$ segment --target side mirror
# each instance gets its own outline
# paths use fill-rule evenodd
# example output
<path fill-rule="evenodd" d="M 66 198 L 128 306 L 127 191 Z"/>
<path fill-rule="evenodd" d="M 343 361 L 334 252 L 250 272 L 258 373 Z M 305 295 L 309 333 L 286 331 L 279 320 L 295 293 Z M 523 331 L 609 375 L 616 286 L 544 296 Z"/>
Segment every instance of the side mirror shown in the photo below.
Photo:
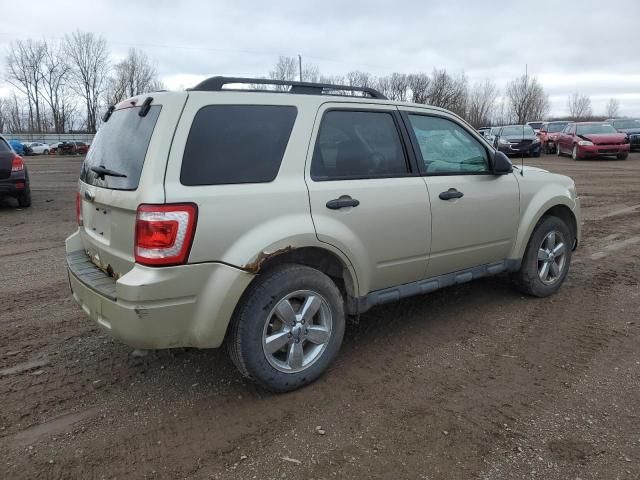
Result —
<path fill-rule="evenodd" d="M 507 155 L 500 151 L 496 151 L 493 156 L 492 161 L 492 173 L 496 175 L 502 175 L 512 173 L 513 168 L 512 164 Z"/>

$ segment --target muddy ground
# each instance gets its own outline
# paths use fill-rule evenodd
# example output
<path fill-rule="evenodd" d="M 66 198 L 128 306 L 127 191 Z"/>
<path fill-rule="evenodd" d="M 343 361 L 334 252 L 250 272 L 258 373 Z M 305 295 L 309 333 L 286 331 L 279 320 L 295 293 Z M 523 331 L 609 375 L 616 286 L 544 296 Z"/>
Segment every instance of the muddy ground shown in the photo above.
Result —
<path fill-rule="evenodd" d="M 243 380 L 222 351 L 170 350 L 138 356 L 97 329 L 71 299 L 66 278 L 63 239 L 75 229 L 74 196 L 80 158 L 27 158 L 32 178 L 33 208 L 20 210 L 5 200 L 0 209 L 0 478 L 126 478 L 265 478 L 567 479 L 640 479 L 640 153 L 624 161 L 575 161 L 548 156 L 526 162 L 574 177 L 582 198 L 584 241 L 576 253 L 568 280 L 557 296 L 545 299 L 525 298 L 512 289 L 506 276 L 488 279 L 374 309 L 349 327 L 338 361 L 318 382 L 296 393 L 272 395 Z"/>

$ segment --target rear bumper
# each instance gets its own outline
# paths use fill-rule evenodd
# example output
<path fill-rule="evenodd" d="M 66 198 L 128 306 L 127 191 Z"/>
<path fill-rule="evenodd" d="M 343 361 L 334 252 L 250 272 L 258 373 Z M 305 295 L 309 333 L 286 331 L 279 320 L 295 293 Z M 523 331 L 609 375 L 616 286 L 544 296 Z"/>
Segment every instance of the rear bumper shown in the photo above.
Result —
<path fill-rule="evenodd" d="M 203 348 L 218 347 L 222 342 L 235 307 L 244 291 L 255 276 L 242 270 L 219 263 L 211 263 L 158 268 L 145 267 L 137 264 L 117 281 L 88 261 L 82 262 L 83 249 L 77 232 L 66 240 L 67 259 L 69 268 L 69 281 L 73 296 L 90 318 L 115 338 L 135 348 L 154 349 L 178 347 L 194 347 Z"/>
<path fill-rule="evenodd" d="M 582 146 L 578 146 L 578 156 L 581 158 L 603 156 L 609 156 L 623 154 L 630 152 L 630 144 L 623 144 L 621 145 L 604 145 Z"/>
<path fill-rule="evenodd" d="M 24 172 L 20 172 L 16 173 L 12 173 L 9 178 L 0 180 L 0 195 L 11 195 L 13 196 L 18 195 L 24 191 L 28 186 L 28 181 Z"/>

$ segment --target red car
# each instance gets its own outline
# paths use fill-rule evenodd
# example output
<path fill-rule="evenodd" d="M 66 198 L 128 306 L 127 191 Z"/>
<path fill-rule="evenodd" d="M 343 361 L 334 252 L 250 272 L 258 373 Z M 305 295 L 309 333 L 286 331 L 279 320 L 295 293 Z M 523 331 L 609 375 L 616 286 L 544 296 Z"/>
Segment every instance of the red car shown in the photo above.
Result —
<path fill-rule="evenodd" d="M 545 122 L 541 127 L 537 134 L 540 140 L 544 153 L 551 153 L 556 151 L 556 142 L 559 135 L 570 122 L 565 121 L 555 121 L 551 122 Z"/>
<path fill-rule="evenodd" d="M 558 156 L 565 154 L 570 154 L 574 160 L 603 156 L 615 156 L 620 160 L 625 160 L 628 156 L 630 149 L 629 137 L 626 134 L 617 132 L 614 127 L 609 124 L 601 122 L 581 122 L 568 124 L 558 137 L 556 145 L 556 152 Z"/>
<path fill-rule="evenodd" d="M 76 146 L 76 152 L 77 154 L 86 155 L 89 149 L 89 144 L 82 142 L 77 141 L 75 142 L 74 142 Z"/>

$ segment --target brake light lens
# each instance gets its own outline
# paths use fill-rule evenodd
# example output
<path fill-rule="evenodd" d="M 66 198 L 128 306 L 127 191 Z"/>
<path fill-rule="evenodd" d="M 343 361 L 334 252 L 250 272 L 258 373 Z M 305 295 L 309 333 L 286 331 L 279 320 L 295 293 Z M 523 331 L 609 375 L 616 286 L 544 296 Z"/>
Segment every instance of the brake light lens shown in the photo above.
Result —
<path fill-rule="evenodd" d="M 11 171 L 13 172 L 17 172 L 25 170 L 24 169 L 24 164 L 23 159 L 19 155 L 15 155 L 12 162 L 12 167 Z"/>
<path fill-rule="evenodd" d="M 82 200 L 80 192 L 76 192 L 76 214 L 77 224 L 80 226 L 84 225 L 83 224 L 82 209 Z"/>
<path fill-rule="evenodd" d="M 176 204 L 154 205 L 143 204 L 138 207 L 137 211 L 135 233 L 135 262 L 150 266 L 159 266 L 178 265 L 186 263 L 194 236 L 197 218 L 197 206 L 193 204 Z"/>

